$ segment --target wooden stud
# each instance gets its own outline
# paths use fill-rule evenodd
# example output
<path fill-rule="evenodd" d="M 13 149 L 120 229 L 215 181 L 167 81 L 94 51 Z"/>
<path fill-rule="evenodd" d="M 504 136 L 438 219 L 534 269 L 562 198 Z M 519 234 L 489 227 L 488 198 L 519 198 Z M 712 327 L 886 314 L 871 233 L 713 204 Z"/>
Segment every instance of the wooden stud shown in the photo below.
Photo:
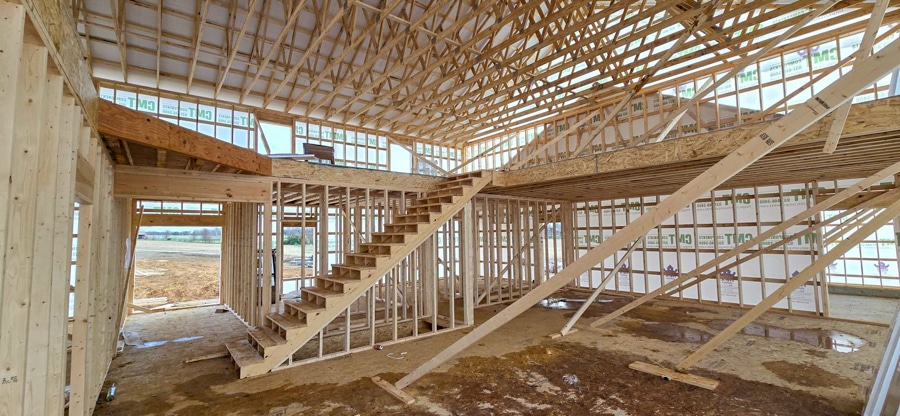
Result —
<path fill-rule="evenodd" d="M 31 284 L 33 273 L 33 253 L 36 201 L 38 164 L 42 131 L 42 121 L 47 68 L 47 52 L 45 48 L 24 43 L 18 71 L 19 77 L 15 95 L 8 100 L 15 102 L 12 135 L 7 140 L 11 141 L 9 159 L 8 199 L 0 202 L 7 205 L 6 211 L 9 219 L 4 234 L 0 234 L 0 238 L 5 239 L 5 269 L 3 273 L 0 309 L 0 403 L 7 403 L 6 411 L 12 414 L 23 413 L 27 374 L 26 364 Z"/>

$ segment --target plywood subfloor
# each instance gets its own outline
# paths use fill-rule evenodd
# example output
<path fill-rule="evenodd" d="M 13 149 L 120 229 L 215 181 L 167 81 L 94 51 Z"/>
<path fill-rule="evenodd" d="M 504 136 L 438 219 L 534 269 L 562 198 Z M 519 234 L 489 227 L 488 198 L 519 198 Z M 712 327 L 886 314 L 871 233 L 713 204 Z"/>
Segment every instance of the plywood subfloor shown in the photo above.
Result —
<path fill-rule="evenodd" d="M 125 328 L 140 334 L 148 348 L 128 347 L 111 365 L 109 380 L 118 383 L 116 400 L 99 404 L 96 415 L 175 414 L 182 415 L 372 415 L 529 414 L 706 415 L 710 414 L 791 415 L 857 414 L 862 406 L 863 394 L 883 349 L 886 327 L 767 313 L 758 323 L 765 331 L 738 335 L 699 363 L 695 373 L 721 381 L 714 393 L 628 369 L 627 365 L 636 360 L 671 367 L 740 311 L 729 308 L 664 301 L 643 306 L 598 331 L 583 330 L 554 341 L 545 336 L 560 330 L 579 303 L 550 302 L 533 308 L 462 354 L 458 359 L 443 366 L 406 390 L 419 400 L 412 407 L 404 407 L 369 380 L 374 375 L 393 382 L 468 331 L 464 330 L 276 372 L 259 378 L 237 380 L 226 357 L 184 365 L 183 360 L 221 351 L 223 342 L 245 338 L 244 326 L 229 313 L 215 314 L 215 307 L 131 317 Z M 817 343 L 814 335 L 841 333 L 864 340 L 854 352 L 842 352 L 824 339 Z M 604 296 L 588 310 L 589 318 L 600 316 L 627 302 L 625 298 Z M 481 323 L 502 306 L 477 309 L 476 319 Z M 394 360 L 386 356 L 406 352 L 404 360 Z M 564 293 L 561 297 L 584 297 L 584 293 Z"/>
<path fill-rule="evenodd" d="M 832 317 L 889 324 L 894 316 L 900 300 L 892 298 L 838 294 L 829 293 L 829 310 Z"/>

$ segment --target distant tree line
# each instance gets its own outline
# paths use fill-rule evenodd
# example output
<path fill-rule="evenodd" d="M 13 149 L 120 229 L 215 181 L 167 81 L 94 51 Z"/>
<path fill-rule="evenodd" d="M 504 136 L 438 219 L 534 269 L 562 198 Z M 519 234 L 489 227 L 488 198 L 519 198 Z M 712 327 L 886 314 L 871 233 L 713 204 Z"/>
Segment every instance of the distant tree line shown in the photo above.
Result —
<path fill-rule="evenodd" d="M 157 240 L 172 240 L 196 242 L 201 241 L 207 243 L 215 241 L 220 241 L 222 235 L 221 228 L 218 227 L 214 228 L 199 228 L 181 231 L 159 230 L 152 230 L 144 232 L 150 239 Z"/>

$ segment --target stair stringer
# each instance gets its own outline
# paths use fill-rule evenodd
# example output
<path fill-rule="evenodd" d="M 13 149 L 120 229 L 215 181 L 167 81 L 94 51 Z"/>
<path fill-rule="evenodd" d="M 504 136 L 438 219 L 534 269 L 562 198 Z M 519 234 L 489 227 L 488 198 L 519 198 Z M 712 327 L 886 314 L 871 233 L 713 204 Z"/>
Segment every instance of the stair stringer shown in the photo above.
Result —
<path fill-rule="evenodd" d="M 391 246 L 391 257 L 378 258 L 376 269 L 362 270 L 360 277 L 360 283 L 333 302 L 329 299 L 324 311 L 315 315 L 307 315 L 307 326 L 301 329 L 283 344 L 273 346 L 266 349 L 266 357 L 261 360 L 239 368 L 239 378 L 258 376 L 267 373 L 284 362 L 338 316 L 371 287 L 436 232 L 471 201 L 477 193 L 492 181 L 492 172 L 481 172 L 482 177 L 473 179 L 472 186 L 463 186 L 464 191 L 462 196 L 452 204 L 447 206 L 437 215 L 429 215 L 430 221 L 416 234 L 407 234 L 407 241 L 400 245 Z"/>

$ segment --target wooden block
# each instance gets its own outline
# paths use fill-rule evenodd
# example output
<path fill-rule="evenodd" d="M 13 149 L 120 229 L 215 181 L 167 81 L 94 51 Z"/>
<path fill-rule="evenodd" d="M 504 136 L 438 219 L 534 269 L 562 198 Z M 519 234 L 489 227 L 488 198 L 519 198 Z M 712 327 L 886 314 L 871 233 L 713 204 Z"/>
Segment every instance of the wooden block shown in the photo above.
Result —
<path fill-rule="evenodd" d="M 372 377 L 372 381 L 377 385 L 382 388 L 395 397 L 407 405 L 409 405 L 415 402 L 415 398 L 396 387 L 392 384 L 377 377 Z"/>
<path fill-rule="evenodd" d="M 713 390 L 718 386 L 719 382 L 711 379 L 689 374 L 677 372 L 673 370 L 641 362 L 634 362 L 629 365 L 630 369 L 659 376 L 666 380 L 673 380 L 709 390 Z"/>
<path fill-rule="evenodd" d="M 552 339 L 557 339 L 573 333 L 578 332 L 578 328 L 574 328 L 569 330 L 566 334 L 559 333 L 555 333 L 547 336 Z"/>

